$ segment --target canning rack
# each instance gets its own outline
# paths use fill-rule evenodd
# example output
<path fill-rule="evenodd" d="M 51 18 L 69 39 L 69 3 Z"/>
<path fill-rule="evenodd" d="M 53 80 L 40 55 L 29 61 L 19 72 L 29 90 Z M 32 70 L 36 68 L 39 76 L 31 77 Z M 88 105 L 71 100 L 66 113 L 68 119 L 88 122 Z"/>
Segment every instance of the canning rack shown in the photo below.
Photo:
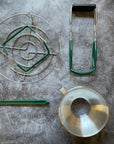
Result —
<path fill-rule="evenodd" d="M 55 67 L 59 58 L 60 48 L 59 40 L 57 34 L 55 30 L 50 24 L 50 23 L 43 18 L 37 15 L 27 13 L 25 14 L 18 14 L 5 19 L 1 22 L 0 23 L 0 28 L 2 29 L 0 37 L 1 37 L 0 51 L 1 59 L 0 68 L 1 66 L 0 75 L 1 75 L 7 79 L 14 82 L 19 83 L 25 84 L 34 82 L 39 81 L 43 79 L 50 74 Z M 16 28 L 13 27 L 16 26 Z"/>

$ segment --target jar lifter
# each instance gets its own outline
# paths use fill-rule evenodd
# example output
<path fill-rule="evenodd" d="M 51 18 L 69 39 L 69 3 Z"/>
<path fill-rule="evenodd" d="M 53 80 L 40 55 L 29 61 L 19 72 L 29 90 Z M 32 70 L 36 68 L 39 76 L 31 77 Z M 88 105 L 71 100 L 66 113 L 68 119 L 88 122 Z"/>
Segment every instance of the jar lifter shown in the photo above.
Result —
<path fill-rule="evenodd" d="M 96 5 L 94 4 L 90 4 L 88 5 L 72 5 L 71 11 L 70 26 L 70 34 L 69 49 L 69 63 L 70 71 L 76 74 L 83 75 L 89 74 L 95 71 L 96 69 L 97 53 L 96 37 L 97 21 L 97 14 Z M 87 72 L 79 72 L 73 69 L 72 66 L 72 51 L 73 47 L 72 34 L 72 13 L 75 12 L 94 12 L 94 38 L 93 42 L 92 57 L 92 70 L 91 70 Z"/>

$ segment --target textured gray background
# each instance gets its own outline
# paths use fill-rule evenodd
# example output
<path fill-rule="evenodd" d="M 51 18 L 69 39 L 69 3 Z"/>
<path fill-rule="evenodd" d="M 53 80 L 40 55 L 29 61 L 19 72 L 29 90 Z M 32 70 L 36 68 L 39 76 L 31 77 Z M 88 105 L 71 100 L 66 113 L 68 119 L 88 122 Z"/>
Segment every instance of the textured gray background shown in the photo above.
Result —
<path fill-rule="evenodd" d="M 17 84 L 8 81 L 1 77 L 0 78 L 0 99 L 50 99 L 50 105 L 46 107 L 0 107 L 0 144 L 113 144 L 114 142 L 114 85 L 113 81 L 114 73 L 114 43 L 113 39 L 114 33 L 114 0 L 63 0 L 0 0 L 0 21 L 5 17 L 18 13 L 31 12 L 42 16 L 46 18 L 52 25 L 56 30 L 60 39 L 61 50 L 59 62 L 54 70 L 48 77 L 41 81 L 37 83 L 25 85 Z M 105 128 L 98 134 L 90 138 L 80 138 L 70 135 L 61 125 L 58 116 L 58 105 L 62 95 L 59 90 L 59 88 L 64 87 L 67 91 L 71 88 L 80 85 L 85 86 L 89 86 L 94 88 L 101 92 L 104 96 L 109 104 L 110 112 L 109 120 Z M 96 72 L 90 75 L 86 76 L 79 76 L 72 74 L 69 70 L 69 62 L 68 58 L 69 46 L 69 28 L 70 8 L 73 3 L 97 3 L 98 15 L 97 42 L 98 50 L 98 55 L 97 68 Z M 80 63 L 80 59 L 78 62 L 78 66 L 83 66 L 82 69 L 87 67 L 84 66 L 88 63 Z M 86 41 L 81 44 L 86 46 Z M 88 59 L 85 60 L 91 65 Z M 82 51 L 82 57 L 84 52 Z"/>

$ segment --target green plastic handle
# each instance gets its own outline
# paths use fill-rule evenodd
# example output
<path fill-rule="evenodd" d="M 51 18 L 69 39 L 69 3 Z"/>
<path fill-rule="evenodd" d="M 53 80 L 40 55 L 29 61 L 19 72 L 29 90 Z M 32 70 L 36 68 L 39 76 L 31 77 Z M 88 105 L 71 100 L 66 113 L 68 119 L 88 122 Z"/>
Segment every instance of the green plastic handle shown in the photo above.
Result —
<path fill-rule="evenodd" d="M 76 74 L 83 75 L 89 74 L 95 71 L 96 69 L 97 53 L 97 50 L 96 39 L 93 43 L 92 56 L 92 70 L 91 70 L 87 72 L 79 72 L 73 69 L 72 66 L 72 40 L 70 40 L 69 45 L 69 63 L 70 71 Z"/>
<path fill-rule="evenodd" d="M 93 43 L 92 56 L 92 63 L 93 69 L 95 67 L 96 68 L 97 55 L 97 45 L 95 40 Z"/>
<path fill-rule="evenodd" d="M 2 105 L 4 106 L 7 105 L 5 106 L 10 105 L 38 105 L 49 104 L 49 100 L 1 100 L 0 103 L 1 107 Z"/>

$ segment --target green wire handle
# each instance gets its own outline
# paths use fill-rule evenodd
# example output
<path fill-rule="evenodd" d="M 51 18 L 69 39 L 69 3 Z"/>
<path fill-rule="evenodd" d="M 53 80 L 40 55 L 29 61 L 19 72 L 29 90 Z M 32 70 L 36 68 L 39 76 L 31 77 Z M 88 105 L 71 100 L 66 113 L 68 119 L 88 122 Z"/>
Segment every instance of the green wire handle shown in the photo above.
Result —
<path fill-rule="evenodd" d="M 10 105 L 42 105 L 49 104 L 49 100 L 1 100 L 0 102 L 0 106 L 2 106 L 2 105 L 4 106 L 7 105 L 5 106 Z"/>
<path fill-rule="evenodd" d="M 95 71 L 96 69 L 97 53 L 97 50 L 96 39 L 93 43 L 92 56 L 92 70 L 91 70 L 87 72 L 79 72 L 73 69 L 72 68 L 72 40 L 70 40 L 69 45 L 69 61 L 70 71 L 76 74 L 83 75 L 89 74 Z"/>

